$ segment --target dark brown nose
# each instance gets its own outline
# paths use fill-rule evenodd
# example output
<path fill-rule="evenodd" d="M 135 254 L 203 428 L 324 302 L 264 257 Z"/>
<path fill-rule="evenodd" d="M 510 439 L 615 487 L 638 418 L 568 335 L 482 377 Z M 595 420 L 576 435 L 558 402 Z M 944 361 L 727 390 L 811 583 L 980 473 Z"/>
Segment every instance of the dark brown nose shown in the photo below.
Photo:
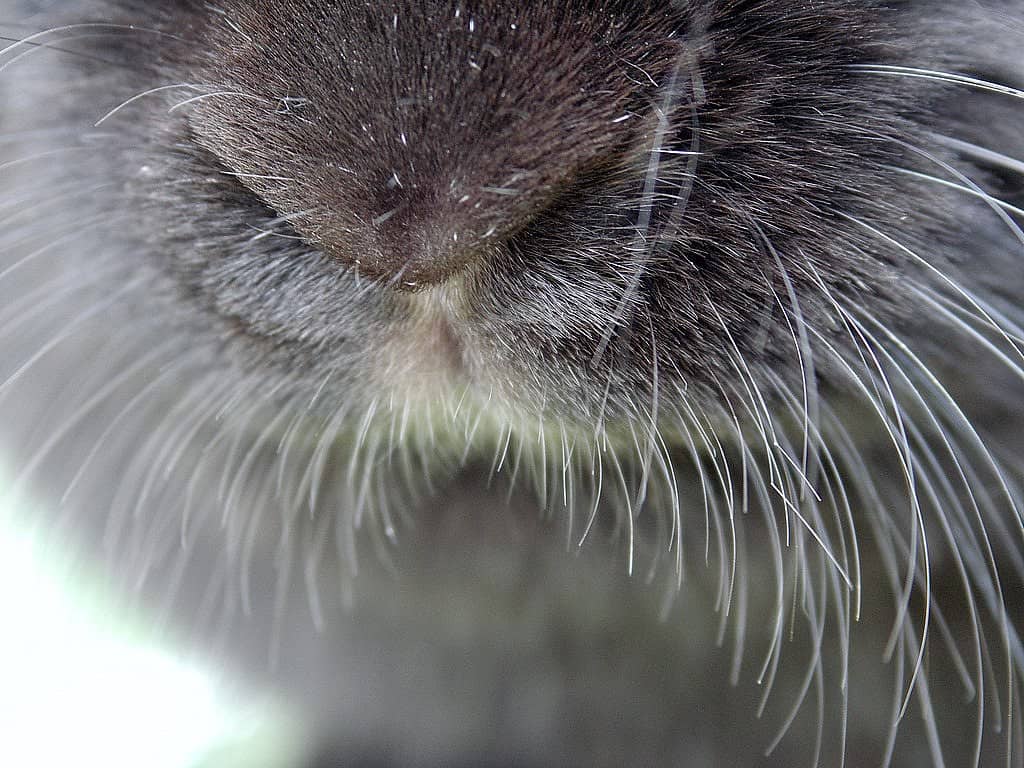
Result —
<path fill-rule="evenodd" d="M 575 164 L 560 156 L 550 158 L 551 162 L 529 170 L 490 151 L 491 168 L 466 153 L 463 164 L 431 169 L 433 158 L 401 158 L 417 170 L 406 173 L 366 171 L 358 177 L 333 173 L 307 174 L 302 190 L 322 190 L 309 198 L 331 201 L 329 205 L 312 205 L 300 214 L 288 218 L 292 227 L 312 243 L 362 275 L 405 290 L 443 282 L 475 262 L 490 257 L 497 245 L 520 230 L 549 205 L 574 179 Z M 301 205 L 289 188 L 282 197 L 278 190 L 261 191 L 261 196 L 277 208 Z M 488 176 L 473 175 L 482 169 L 490 171 Z"/>
<path fill-rule="evenodd" d="M 413 288 L 444 281 L 476 261 L 486 257 L 495 244 L 510 236 L 547 205 L 556 187 L 548 180 L 538 180 L 535 174 L 521 173 L 496 184 L 476 183 L 447 174 L 424 184 L 423 180 L 401 181 L 395 174 L 376 204 L 376 213 L 369 219 L 368 246 L 360 252 L 359 268 L 370 276 L 391 281 L 395 286 Z"/>
<path fill-rule="evenodd" d="M 404 200 L 399 197 L 394 204 L 372 219 L 372 245 L 363 252 L 358 265 L 360 270 L 372 277 L 387 280 L 397 287 L 413 288 L 442 282 L 485 255 L 488 241 L 494 241 L 493 233 L 488 237 L 451 201 Z"/>
<path fill-rule="evenodd" d="M 253 18 L 244 41 L 219 24 L 207 31 L 209 46 L 231 65 L 197 75 L 204 82 L 224 83 L 218 90 L 252 98 L 204 99 L 193 105 L 189 120 L 200 144 L 313 245 L 371 277 L 405 288 L 442 281 L 494 251 L 495 244 L 515 233 L 592 170 L 614 168 L 636 145 L 660 88 L 669 81 L 679 49 L 670 14 L 639 48 L 628 3 L 623 10 L 580 18 L 568 11 L 549 17 L 518 10 L 497 16 L 454 13 L 440 18 L 433 3 L 411 3 L 402 17 L 369 13 L 328 19 L 302 47 L 276 31 L 294 25 L 287 2 L 259 4 L 271 18 Z"/>
<path fill-rule="evenodd" d="M 491 140 L 483 144 L 478 137 L 452 136 L 445 143 L 439 135 L 442 126 L 430 126 L 430 140 L 415 148 L 376 150 L 376 158 L 359 162 L 348 158 L 342 163 L 299 165 L 282 173 L 281 180 L 242 177 L 242 181 L 290 221 L 290 225 L 309 242 L 366 276 L 402 289 L 415 289 L 447 280 L 461 270 L 493 253 L 498 244 L 511 237 L 578 183 L 590 168 L 611 162 L 634 135 L 634 125 L 599 136 L 550 140 L 544 151 L 538 151 L 537 138 L 521 126 L 512 125 L 505 131 L 492 130 Z"/>

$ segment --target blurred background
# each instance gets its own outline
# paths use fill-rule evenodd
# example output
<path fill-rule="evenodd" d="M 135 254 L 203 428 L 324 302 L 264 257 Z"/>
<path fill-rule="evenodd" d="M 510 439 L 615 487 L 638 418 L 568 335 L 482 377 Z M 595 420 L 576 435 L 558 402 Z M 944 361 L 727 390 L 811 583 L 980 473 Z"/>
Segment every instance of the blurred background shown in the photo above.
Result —
<path fill-rule="evenodd" d="M 16 768 L 141 768 L 276 768 L 293 763 L 300 753 L 301 729 L 275 701 L 248 701 L 209 670 L 173 654 L 152 625 L 115 600 L 96 574 L 90 574 L 49 531 L 33 523 L 32 501 L 11 496 L 8 475 L 0 468 L 0 691 L 0 765 Z"/>

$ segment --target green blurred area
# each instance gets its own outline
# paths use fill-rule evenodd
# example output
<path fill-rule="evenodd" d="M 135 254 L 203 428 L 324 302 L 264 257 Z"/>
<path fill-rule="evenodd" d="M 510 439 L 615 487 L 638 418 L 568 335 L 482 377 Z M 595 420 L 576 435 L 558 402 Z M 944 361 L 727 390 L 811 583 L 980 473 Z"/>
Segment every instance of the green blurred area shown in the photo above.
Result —
<path fill-rule="evenodd" d="M 31 505 L 6 493 L 11 484 L 0 474 L 0 656 L 0 766 L 39 768 L 141 768 L 280 768 L 293 764 L 300 750 L 299 732 L 280 709 L 267 702 L 241 702 L 216 683 L 214 674 L 183 661 L 146 628 L 146 622 L 132 616 L 102 589 L 100 580 L 67 565 L 70 559 L 51 534 L 32 525 Z"/>

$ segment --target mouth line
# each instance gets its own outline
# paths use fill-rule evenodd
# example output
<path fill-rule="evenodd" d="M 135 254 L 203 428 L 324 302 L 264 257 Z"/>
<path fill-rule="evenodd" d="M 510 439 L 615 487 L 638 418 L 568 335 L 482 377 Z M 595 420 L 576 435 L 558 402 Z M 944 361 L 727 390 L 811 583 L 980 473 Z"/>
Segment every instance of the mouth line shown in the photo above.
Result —
<path fill-rule="evenodd" d="M 469 366 L 466 361 L 466 341 L 459 331 L 460 319 L 465 313 L 465 303 L 458 288 L 450 285 L 441 285 L 413 293 L 403 294 L 402 300 L 406 307 L 406 321 L 399 327 L 395 328 L 389 341 L 392 375 L 411 393 L 422 395 L 450 389 L 455 385 L 468 383 Z"/>
<path fill-rule="evenodd" d="M 457 375 L 465 375 L 466 369 L 463 353 L 465 346 L 448 318 L 438 318 L 435 323 L 434 331 L 432 335 L 435 340 L 435 344 L 439 347 L 439 353 L 444 359 L 444 364 Z"/>

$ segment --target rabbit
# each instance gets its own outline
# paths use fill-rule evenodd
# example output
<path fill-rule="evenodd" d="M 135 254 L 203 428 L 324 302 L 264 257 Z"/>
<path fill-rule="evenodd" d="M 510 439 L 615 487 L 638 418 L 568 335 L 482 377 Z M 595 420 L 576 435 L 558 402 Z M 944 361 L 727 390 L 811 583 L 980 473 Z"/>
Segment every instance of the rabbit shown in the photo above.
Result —
<path fill-rule="evenodd" d="M 1021 765 L 1024 746 L 1021 723 L 1024 417 L 1024 131 L 1024 6 L 1012 0 L 564 0 L 214 0 L 5 0 L 0 151 L 0 444 L 13 492 L 33 499 L 33 522 L 60 539 L 179 648 L 221 669 L 227 684 L 284 697 L 309 732 L 304 766 Z"/>

